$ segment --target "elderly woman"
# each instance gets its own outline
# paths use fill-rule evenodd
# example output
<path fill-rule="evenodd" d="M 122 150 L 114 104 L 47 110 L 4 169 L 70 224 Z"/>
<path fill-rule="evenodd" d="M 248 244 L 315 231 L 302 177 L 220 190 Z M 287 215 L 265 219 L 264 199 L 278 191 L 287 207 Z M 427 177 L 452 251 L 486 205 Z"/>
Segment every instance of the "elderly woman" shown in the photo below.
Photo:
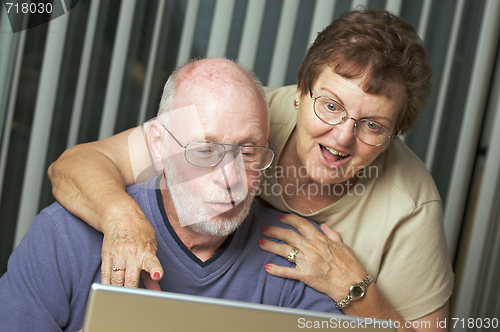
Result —
<path fill-rule="evenodd" d="M 298 71 L 297 86 L 266 90 L 271 112 L 272 143 L 278 153 L 273 165 L 266 172 L 259 191 L 260 197 L 281 211 L 292 213 L 284 216 L 281 222 L 294 226 L 299 233 L 276 227 L 265 227 L 262 234 L 287 242 L 282 244 L 263 239 L 259 242 L 262 249 L 288 258 L 296 263 L 295 269 L 267 264 L 268 273 L 281 277 L 297 279 L 330 296 L 346 314 L 399 321 L 401 328 L 437 330 L 437 323 L 448 316 L 448 301 L 452 292 L 453 278 L 443 229 L 441 201 L 432 179 L 424 165 L 396 135 L 409 131 L 429 95 L 431 70 L 426 52 L 413 27 L 393 15 L 381 10 L 364 9 L 345 13 L 319 34 Z M 103 281 L 135 287 L 141 269 L 149 272 L 154 281 L 160 279 L 163 272 L 155 257 L 156 247 L 154 233 L 136 204 L 124 191 L 124 187 L 136 182 L 129 159 L 130 130 L 102 141 L 74 147 L 65 152 L 49 169 L 55 197 L 71 211 L 104 233 L 103 256 Z M 303 218 L 320 223 L 323 234 Z M 126 272 L 110 270 L 113 265 L 126 267 Z"/>

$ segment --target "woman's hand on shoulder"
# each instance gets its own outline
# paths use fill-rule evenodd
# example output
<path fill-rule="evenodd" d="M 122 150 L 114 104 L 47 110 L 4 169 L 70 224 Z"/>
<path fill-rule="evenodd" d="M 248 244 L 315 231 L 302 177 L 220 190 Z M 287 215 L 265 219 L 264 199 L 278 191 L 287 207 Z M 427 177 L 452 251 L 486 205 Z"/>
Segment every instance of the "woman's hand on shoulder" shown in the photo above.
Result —
<path fill-rule="evenodd" d="M 155 230 L 143 214 L 139 219 L 136 215 L 134 218 L 118 218 L 105 224 L 103 231 L 104 235 L 101 256 L 102 260 L 101 273 L 101 282 L 105 284 L 119 285 L 123 285 L 127 287 L 138 287 L 141 273 L 142 270 L 149 274 L 150 279 L 144 278 L 147 288 L 159 288 L 158 282 L 163 276 L 163 269 L 156 255 L 157 251 L 157 244 L 155 234 Z"/>
<path fill-rule="evenodd" d="M 299 280 L 318 291 L 328 295 L 338 302 L 347 296 L 350 285 L 360 282 L 367 276 L 367 272 L 356 257 L 350 247 L 343 243 L 339 233 L 325 225 L 321 225 L 322 233 L 310 221 L 293 214 L 279 217 L 282 222 L 297 229 L 298 233 L 292 230 L 274 226 L 263 228 L 263 235 L 283 241 L 287 244 L 280 244 L 273 241 L 265 240 L 260 241 L 260 246 L 264 250 L 287 258 L 294 247 L 298 252 L 295 260 L 296 266 L 292 268 L 269 264 L 265 267 L 270 274 L 281 277 Z"/>

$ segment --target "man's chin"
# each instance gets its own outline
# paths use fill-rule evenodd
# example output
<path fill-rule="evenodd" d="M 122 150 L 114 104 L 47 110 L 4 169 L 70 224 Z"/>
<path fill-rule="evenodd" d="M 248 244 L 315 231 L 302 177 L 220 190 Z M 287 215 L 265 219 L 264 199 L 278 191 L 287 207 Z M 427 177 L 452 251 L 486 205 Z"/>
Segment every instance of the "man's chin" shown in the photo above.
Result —
<path fill-rule="evenodd" d="M 244 221 L 247 215 L 251 204 L 247 201 L 244 201 L 235 206 L 230 206 L 221 213 L 216 215 L 212 214 L 204 221 L 191 225 L 192 229 L 201 234 L 217 236 L 227 236 L 236 230 Z"/>
<path fill-rule="evenodd" d="M 190 225 L 191 229 L 197 233 L 201 235 L 218 236 L 227 236 L 234 232 L 239 226 L 243 221 L 236 221 L 231 218 L 221 218 L 221 216 L 217 216 L 210 219 L 206 221 L 204 221 Z"/>

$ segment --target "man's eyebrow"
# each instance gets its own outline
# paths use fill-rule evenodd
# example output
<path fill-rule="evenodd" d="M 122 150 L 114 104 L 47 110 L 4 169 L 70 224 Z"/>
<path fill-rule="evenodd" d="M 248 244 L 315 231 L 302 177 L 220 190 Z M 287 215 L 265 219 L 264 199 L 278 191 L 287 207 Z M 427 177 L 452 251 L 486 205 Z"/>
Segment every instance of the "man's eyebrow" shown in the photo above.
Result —
<path fill-rule="evenodd" d="M 231 141 L 222 141 L 213 134 L 209 133 L 205 133 L 204 139 L 202 139 L 202 140 L 215 143 L 226 143 L 238 145 L 254 145 L 259 146 L 258 142 L 265 141 L 266 141 L 265 147 L 266 145 L 267 147 L 267 141 L 262 134 L 257 135 L 253 135 L 248 137 L 239 138 L 235 140 Z"/>

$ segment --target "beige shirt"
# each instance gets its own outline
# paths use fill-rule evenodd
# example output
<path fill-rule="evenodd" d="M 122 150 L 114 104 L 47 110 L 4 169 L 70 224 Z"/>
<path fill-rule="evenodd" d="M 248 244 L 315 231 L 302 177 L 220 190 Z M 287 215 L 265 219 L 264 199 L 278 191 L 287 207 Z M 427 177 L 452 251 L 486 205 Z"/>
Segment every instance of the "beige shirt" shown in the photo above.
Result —
<path fill-rule="evenodd" d="M 260 189 L 260 197 L 281 211 L 295 213 L 318 223 L 325 223 L 340 233 L 343 240 L 354 252 L 364 267 L 376 282 L 378 287 L 396 311 L 406 320 L 413 320 L 424 316 L 441 307 L 451 296 L 453 288 L 453 274 L 444 232 L 441 200 L 432 178 L 425 166 L 420 159 L 398 138 L 391 142 L 389 148 L 373 162 L 347 194 L 335 203 L 313 214 L 304 215 L 290 208 L 281 195 L 277 177 L 286 176 L 286 172 L 275 165 L 279 158 L 275 158 L 273 165 L 266 171 Z M 292 105 L 296 86 L 289 86 L 282 88 L 265 88 L 271 112 L 272 143 L 279 155 L 297 122 L 296 111 Z"/>

